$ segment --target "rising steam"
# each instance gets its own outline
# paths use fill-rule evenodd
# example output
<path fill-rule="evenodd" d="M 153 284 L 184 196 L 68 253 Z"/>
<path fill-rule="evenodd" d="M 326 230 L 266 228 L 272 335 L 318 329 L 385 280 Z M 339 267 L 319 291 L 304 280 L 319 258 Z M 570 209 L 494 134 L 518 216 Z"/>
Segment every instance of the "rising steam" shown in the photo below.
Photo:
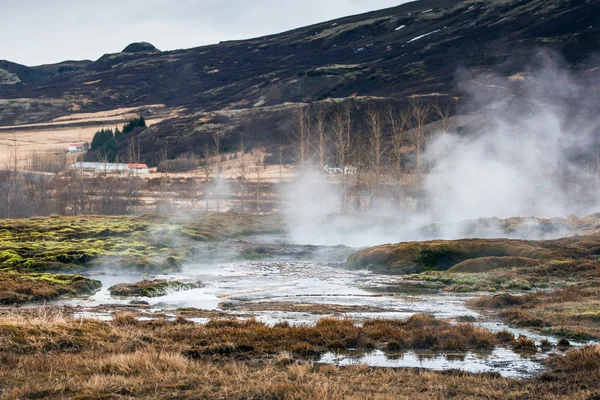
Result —
<path fill-rule="evenodd" d="M 526 71 L 511 78 L 466 78 L 462 86 L 472 100 L 460 110 L 475 109 L 484 122 L 475 132 L 459 133 L 450 128 L 447 132 L 435 132 L 428 137 L 424 158 L 428 171 L 423 180 L 422 210 L 408 210 L 399 203 L 392 210 L 372 209 L 356 217 L 342 216 L 339 190 L 322 175 L 309 170 L 300 177 L 285 196 L 290 234 L 293 240 L 311 244 L 363 246 L 391 242 L 440 238 L 449 239 L 464 237 L 511 237 L 532 238 L 562 236 L 570 233 L 563 228 L 546 232 L 525 223 L 508 233 L 498 218 L 537 216 L 550 218 L 590 214 L 598 210 L 599 141 L 600 122 L 593 108 L 596 101 L 587 84 L 585 75 L 575 75 L 561 68 L 553 57 L 547 57 L 542 67 Z"/>

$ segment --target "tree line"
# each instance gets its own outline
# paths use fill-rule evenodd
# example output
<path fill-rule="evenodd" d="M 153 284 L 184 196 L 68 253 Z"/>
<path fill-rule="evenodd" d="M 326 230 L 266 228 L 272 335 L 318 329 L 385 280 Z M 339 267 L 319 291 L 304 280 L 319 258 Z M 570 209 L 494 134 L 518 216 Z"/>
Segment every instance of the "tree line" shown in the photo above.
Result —
<path fill-rule="evenodd" d="M 90 146 L 90 150 L 86 155 L 86 161 L 91 161 L 108 162 L 112 163 L 117 161 L 118 157 L 119 144 L 130 138 L 133 132 L 139 129 L 143 129 L 147 128 L 145 118 L 141 116 L 132 119 L 124 125 L 121 131 L 117 126 L 114 131 L 111 129 L 103 129 L 95 133 Z"/>

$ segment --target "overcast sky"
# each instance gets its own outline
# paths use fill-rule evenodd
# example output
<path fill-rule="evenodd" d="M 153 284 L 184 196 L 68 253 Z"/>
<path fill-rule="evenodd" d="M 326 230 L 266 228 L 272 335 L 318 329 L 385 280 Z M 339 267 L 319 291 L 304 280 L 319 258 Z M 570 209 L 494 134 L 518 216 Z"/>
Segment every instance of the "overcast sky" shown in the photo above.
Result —
<path fill-rule="evenodd" d="M 31 66 L 68 60 L 97 59 L 104 54 L 118 52 L 131 42 L 148 41 L 161 50 L 168 50 L 194 47 L 226 40 L 250 38 L 283 31 L 348 15 L 394 6 L 408 2 L 407 0 L 101 0 L 0 0 L 0 58 Z"/>

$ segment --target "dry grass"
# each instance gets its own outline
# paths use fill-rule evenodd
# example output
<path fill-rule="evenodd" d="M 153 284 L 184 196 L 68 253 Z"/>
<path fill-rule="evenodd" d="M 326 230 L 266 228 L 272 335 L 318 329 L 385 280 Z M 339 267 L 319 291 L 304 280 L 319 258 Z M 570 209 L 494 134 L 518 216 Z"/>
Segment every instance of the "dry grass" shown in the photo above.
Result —
<path fill-rule="evenodd" d="M 0 273 L 0 304 L 14 304 L 25 303 L 35 301 L 43 301 L 55 299 L 61 297 L 88 294 L 94 293 L 102 284 L 98 281 L 86 278 L 80 275 L 20 273 L 12 272 Z"/>
<path fill-rule="evenodd" d="M 253 357 L 241 361 L 230 358 L 190 358 L 182 348 L 186 346 L 166 345 L 163 334 L 188 342 L 198 342 L 191 331 L 202 327 L 167 323 L 143 324 L 126 315 L 119 315 L 118 324 L 84 320 L 74 321 L 58 313 L 39 312 L 35 315 L 14 314 L 0 318 L 0 396 L 7 399 L 28 398 L 175 398 L 258 399 L 381 399 L 404 398 L 427 399 L 464 398 L 518 398 L 555 399 L 588 398 L 600 389 L 600 360 L 598 348 L 590 347 L 568 353 L 566 357 L 552 359 L 553 371 L 539 379 L 504 379 L 495 374 L 474 375 L 456 372 L 443 373 L 353 366 L 345 368 L 301 362 L 290 352 L 280 351 L 271 359 L 259 362 Z M 20 339 L 35 342 L 36 352 L 24 351 L 5 339 L 16 332 L 26 333 L 29 337 Z M 372 321 L 367 329 L 373 334 L 390 335 L 390 328 L 403 326 L 397 321 Z M 333 334 L 347 331 L 350 327 L 346 322 L 327 319 L 319 323 L 320 329 L 326 328 Z M 243 329 L 230 322 L 215 322 L 206 330 Z M 419 317 L 405 324 L 427 329 L 431 322 L 428 318 Z M 66 337 L 79 346 L 67 346 L 58 339 Z M 290 329 L 283 326 L 272 330 Z"/>
<path fill-rule="evenodd" d="M 468 301 L 469 305 L 476 308 L 495 311 L 507 322 L 518 326 L 536 329 L 548 333 L 556 334 L 567 338 L 584 340 L 591 339 L 600 339 L 600 290 L 595 287 L 582 288 L 570 287 L 565 289 L 531 293 L 520 296 L 516 295 L 504 294 L 487 297 L 481 297 Z"/>
<path fill-rule="evenodd" d="M 294 328 L 284 324 L 271 328 L 256 322 L 213 321 L 204 327 L 180 322 L 139 322 L 132 314 L 119 314 L 112 323 L 87 320 L 74 320 L 58 311 L 39 309 L 25 312 L 17 311 L 0 316 L 0 396 L 7 399 L 30 398 L 128 398 L 303 399 L 378 399 L 405 398 L 425 399 L 466 398 L 490 398 L 581 399 L 588 398 L 600 390 L 600 353 L 597 347 L 589 347 L 568 353 L 566 357 L 552 359 L 550 372 L 539 379 L 504 379 L 495 374 L 474 375 L 456 372 L 443 373 L 355 366 L 342 368 L 302 361 L 292 352 L 281 348 L 269 358 L 223 356 L 190 354 L 190 348 L 207 349 L 241 348 L 244 340 L 256 343 L 255 349 L 267 346 L 269 340 L 277 343 L 268 347 L 269 352 L 286 343 L 283 338 L 333 343 L 341 338 L 367 337 L 376 342 L 408 336 L 414 343 L 434 332 L 443 337 L 449 332 L 448 323 L 426 316 L 417 316 L 405 321 L 374 320 L 360 330 L 345 320 L 323 319 L 316 326 Z M 456 338 L 441 339 L 441 344 L 472 337 L 479 343 L 482 333 L 467 325 L 458 325 Z M 491 341 L 493 336 L 488 332 L 484 335 Z M 514 340 L 511 334 L 505 340 Z"/>
<path fill-rule="evenodd" d="M 415 349 L 463 351 L 470 350 L 491 350 L 498 341 L 497 336 L 486 330 L 467 323 L 454 325 L 427 315 L 416 315 L 406 320 L 370 320 L 359 326 L 347 319 L 323 318 L 313 326 L 292 326 L 284 322 L 271 327 L 252 319 L 244 321 L 225 319 L 213 319 L 205 325 L 195 325 L 182 318 L 170 323 L 161 318 L 151 321 L 138 321 L 136 315 L 129 313 L 116 313 L 112 322 L 66 318 L 63 314 L 46 316 L 38 314 L 14 313 L 0 316 L 0 342 L 13 353 L 24 354 L 40 353 L 52 348 L 76 348 L 81 350 L 92 348 L 98 352 L 112 352 L 129 351 L 141 348 L 147 343 L 158 345 L 161 349 L 183 353 L 193 359 L 249 358 L 271 358 L 284 350 L 297 357 L 313 357 L 329 351 L 345 350 L 350 348 L 366 350 L 377 348 L 394 350 Z M 37 329 L 27 329 L 30 325 Z"/>

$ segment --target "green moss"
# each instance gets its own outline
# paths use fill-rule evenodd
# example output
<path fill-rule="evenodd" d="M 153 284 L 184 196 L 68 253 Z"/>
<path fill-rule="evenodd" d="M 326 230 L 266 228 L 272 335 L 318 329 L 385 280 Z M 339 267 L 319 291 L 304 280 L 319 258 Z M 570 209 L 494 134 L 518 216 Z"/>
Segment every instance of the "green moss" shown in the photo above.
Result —
<path fill-rule="evenodd" d="M 0 252 L 0 261 L 1 265 L 6 266 L 14 266 L 19 264 L 23 262 L 23 260 L 21 256 L 13 251 L 9 250 L 4 250 Z"/>
<path fill-rule="evenodd" d="M 200 287 L 202 286 L 200 282 L 190 283 L 185 283 L 177 281 L 156 280 L 152 281 L 148 280 L 127 284 L 118 284 L 111 287 L 109 289 L 110 294 L 114 296 L 133 297 L 131 296 L 148 297 L 156 297 L 163 296 L 174 291 L 178 291 L 187 290 Z"/>
<path fill-rule="evenodd" d="M 434 271 L 446 270 L 463 260 L 464 256 L 460 254 L 457 250 L 447 245 L 438 245 L 440 246 L 435 246 L 419 249 L 413 261 L 426 270 L 436 270 Z"/>
<path fill-rule="evenodd" d="M 198 241 L 206 241 L 241 235 L 276 231 L 281 225 L 279 218 L 272 216 L 255 216 L 230 213 L 210 213 L 196 216 L 190 224 L 189 218 L 180 220 L 154 215 L 144 215 L 135 217 L 111 216 L 60 217 L 56 216 L 18 220 L 0 220 L 0 269 L 7 268 L 11 270 L 23 272 L 79 272 L 92 268 L 109 266 L 113 268 L 132 269 L 142 272 L 162 272 L 180 270 L 183 264 L 195 254 L 188 251 Z"/>

